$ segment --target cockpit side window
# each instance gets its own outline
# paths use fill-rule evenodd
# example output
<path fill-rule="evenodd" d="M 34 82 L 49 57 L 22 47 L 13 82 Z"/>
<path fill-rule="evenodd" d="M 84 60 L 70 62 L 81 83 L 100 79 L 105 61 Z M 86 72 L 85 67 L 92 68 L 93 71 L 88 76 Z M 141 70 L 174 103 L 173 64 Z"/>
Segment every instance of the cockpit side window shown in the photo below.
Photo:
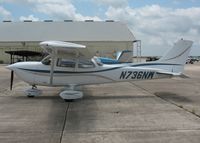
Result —
<path fill-rule="evenodd" d="M 57 61 L 57 65 L 58 67 L 62 67 L 75 68 L 75 61 L 73 60 L 63 59 L 59 58 Z"/>

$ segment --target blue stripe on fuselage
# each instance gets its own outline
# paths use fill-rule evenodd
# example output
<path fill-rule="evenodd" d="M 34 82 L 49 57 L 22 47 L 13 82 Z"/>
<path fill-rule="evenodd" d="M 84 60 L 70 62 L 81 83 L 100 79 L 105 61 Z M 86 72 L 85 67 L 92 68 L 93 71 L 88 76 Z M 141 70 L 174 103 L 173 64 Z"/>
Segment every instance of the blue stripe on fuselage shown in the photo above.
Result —
<path fill-rule="evenodd" d="M 141 64 L 131 65 L 131 67 L 138 67 L 142 66 L 140 67 L 145 66 L 152 66 L 156 65 L 160 66 L 165 65 L 172 65 L 176 66 L 174 65 L 183 66 L 181 64 L 177 64 L 165 63 L 143 63 Z"/>
<path fill-rule="evenodd" d="M 107 69 L 95 71 L 83 71 L 79 72 L 75 71 L 59 71 L 55 70 L 54 73 L 58 73 L 73 74 L 71 73 L 75 74 L 86 73 L 91 73 L 102 72 L 109 71 L 122 68 L 125 67 L 141 67 L 146 66 L 159 65 L 157 66 L 162 65 L 178 65 L 182 66 L 180 64 L 176 64 L 164 63 L 141 63 L 143 64 L 138 64 L 132 65 L 128 66 L 130 65 L 125 65 L 117 67 Z M 19 68 L 19 69 L 33 72 L 48 73 L 50 73 L 50 70 L 45 70 L 31 69 Z"/>
<path fill-rule="evenodd" d="M 79 72 L 75 71 L 59 71 L 55 70 L 54 73 L 59 73 L 70 74 L 74 73 L 73 74 L 88 73 L 91 73 L 102 72 L 118 69 L 122 67 L 114 67 L 116 68 L 105 69 L 105 70 L 91 71 L 83 71 Z M 50 73 L 50 70 L 45 70 L 31 69 L 19 68 L 19 69 L 33 72 L 48 73 Z"/>

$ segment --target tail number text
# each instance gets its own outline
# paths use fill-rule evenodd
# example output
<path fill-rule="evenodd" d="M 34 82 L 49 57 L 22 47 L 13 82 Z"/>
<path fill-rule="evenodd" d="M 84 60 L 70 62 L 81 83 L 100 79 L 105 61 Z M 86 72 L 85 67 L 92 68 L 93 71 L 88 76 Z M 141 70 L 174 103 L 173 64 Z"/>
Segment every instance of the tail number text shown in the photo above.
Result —
<path fill-rule="evenodd" d="M 155 73 L 156 72 L 150 71 L 122 71 L 120 77 L 120 79 L 152 79 Z"/>

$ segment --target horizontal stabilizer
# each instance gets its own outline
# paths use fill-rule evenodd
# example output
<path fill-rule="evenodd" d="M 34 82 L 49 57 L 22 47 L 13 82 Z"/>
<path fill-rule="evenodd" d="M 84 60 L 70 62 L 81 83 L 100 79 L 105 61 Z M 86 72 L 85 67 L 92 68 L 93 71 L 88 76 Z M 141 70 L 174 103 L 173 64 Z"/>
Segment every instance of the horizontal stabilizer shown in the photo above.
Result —
<path fill-rule="evenodd" d="M 184 74 L 182 74 L 178 77 L 185 78 L 190 78 L 190 77 Z"/>

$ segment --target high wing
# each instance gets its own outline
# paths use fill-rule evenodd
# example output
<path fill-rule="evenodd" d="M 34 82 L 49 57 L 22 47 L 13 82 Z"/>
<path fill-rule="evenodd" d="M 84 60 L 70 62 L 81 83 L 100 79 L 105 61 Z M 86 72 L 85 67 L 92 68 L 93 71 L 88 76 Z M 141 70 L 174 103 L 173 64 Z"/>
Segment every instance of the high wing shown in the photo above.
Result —
<path fill-rule="evenodd" d="M 58 57 L 69 57 L 67 58 L 75 57 L 77 58 L 84 57 L 88 59 L 88 58 L 92 58 L 91 54 L 88 51 L 88 50 L 85 45 L 77 44 L 68 42 L 58 41 L 45 41 L 40 43 L 41 48 L 46 52 L 52 56 L 52 55 Z"/>

